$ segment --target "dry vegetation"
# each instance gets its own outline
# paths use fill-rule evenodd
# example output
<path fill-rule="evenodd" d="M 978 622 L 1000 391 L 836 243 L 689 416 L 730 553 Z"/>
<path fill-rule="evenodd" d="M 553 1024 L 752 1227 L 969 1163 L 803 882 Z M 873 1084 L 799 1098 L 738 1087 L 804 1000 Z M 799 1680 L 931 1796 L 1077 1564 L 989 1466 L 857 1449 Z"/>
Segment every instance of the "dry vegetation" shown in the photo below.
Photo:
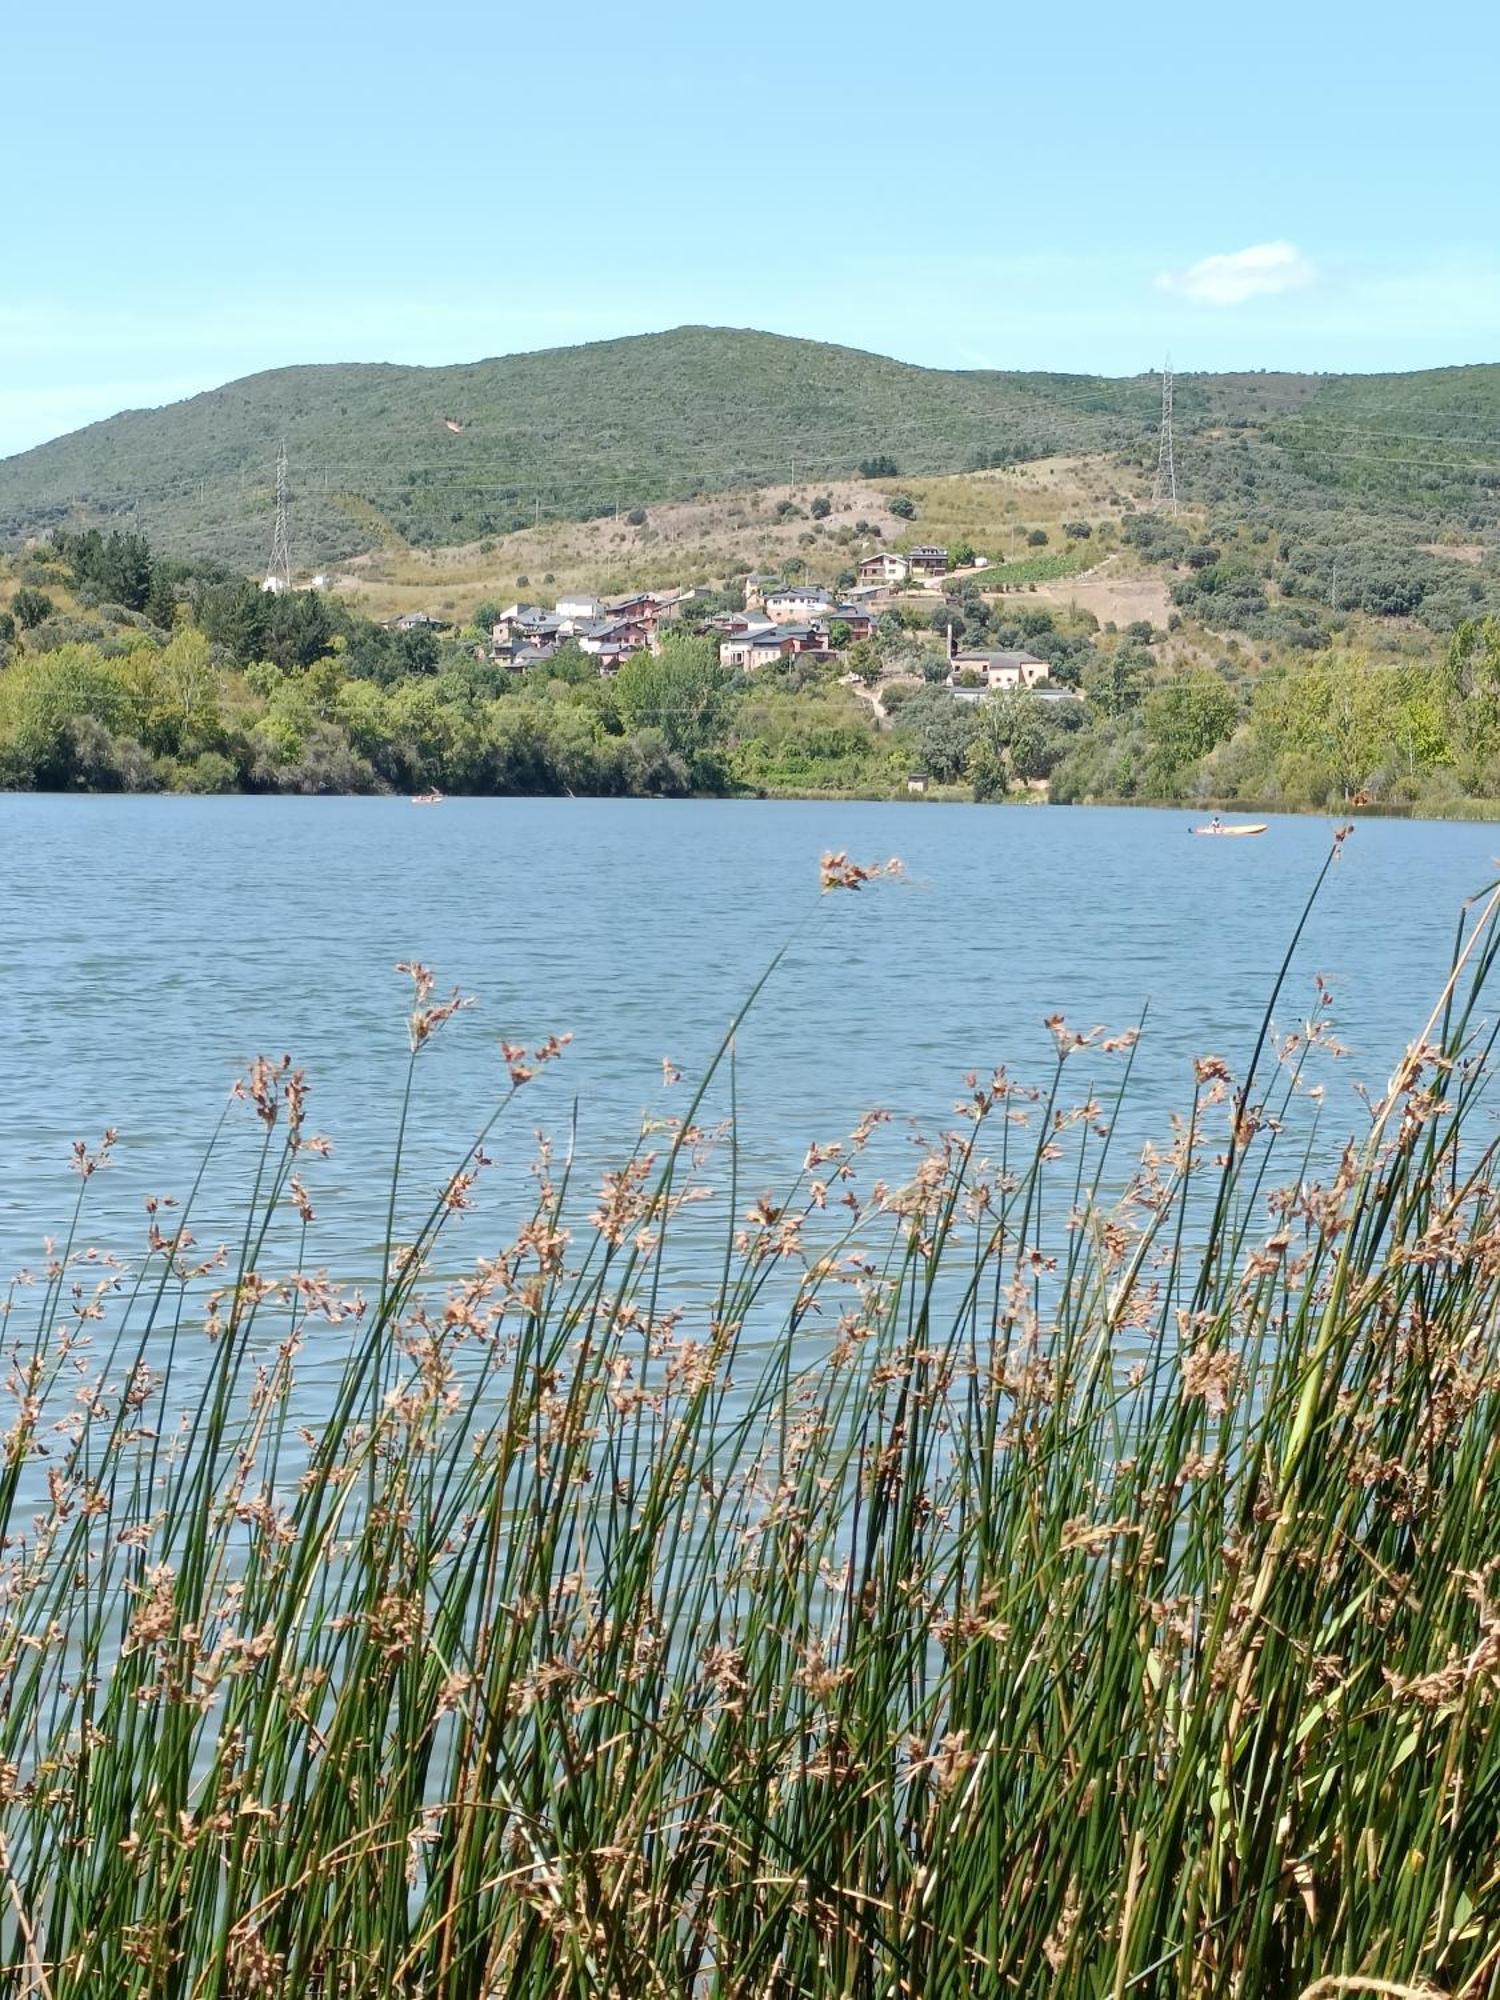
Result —
<path fill-rule="evenodd" d="M 1057 459 L 1009 470 L 935 478 L 811 482 L 741 491 L 653 507 L 643 528 L 609 518 L 587 522 L 554 523 L 482 543 L 429 551 L 394 545 L 344 565 L 337 582 L 367 614 L 382 619 L 413 608 L 461 621 L 484 599 L 509 601 L 519 591 L 544 598 L 572 588 L 610 595 L 630 588 L 713 582 L 735 567 L 775 570 L 794 555 L 806 562 L 810 576 L 829 579 L 877 546 L 931 540 L 947 546 L 969 540 L 983 554 L 1024 557 L 1026 531 L 1043 527 L 1056 547 L 1064 520 L 1114 521 L 1122 514 L 1120 474 L 1104 460 Z M 891 514 L 887 502 L 898 492 L 911 495 L 919 512 L 910 523 Z M 881 528 L 881 538 L 837 539 L 862 519 Z M 832 513 L 822 524 L 808 518 L 811 502 L 821 495 L 832 500 Z M 788 500 L 799 516 L 777 522 L 775 509 Z M 1133 567 L 1133 559 L 1122 557 L 1111 573 Z"/>
<path fill-rule="evenodd" d="M 802 1176 L 776 1197 L 737 1184 L 734 1140 L 666 1069 L 667 1106 L 597 1191 L 542 1154 L 535 1213 L 463 1272 L 446 1236 L 502 1148 L 487 1127 L 445 1185 L 423 1196 L 365 1292 L 319 1268 L 320 1158 L 297 1073 L 260 1062 L 242 1086 L 255 1151 L 237 1251 L 193 1245 L 194 1214 L 159 1208 L 138 1270 L 88 1256 L 77 1223 L 9 1312 L 0 1653 L 0 1989 L 19 2000 L 254 2000 L 787 2000 L 899 1995 L 1207 2000 L 1360 1992 L 1487 1997 L 1500 1964 L 1500 1194 L 1480 1103 L 1492 1041 L 1473 1010 L 1495 954 L 1493 900 L 1468 932 L 1466 960 L 1360 1135 L 1317 1178 L 1293 1138 L 1333 1049 L 1325 1014 L 1232 1071 L 1206 1055 L 1180 1126 L 1133 1164 L 1111 1155 L 1109 1110 L 1134 1038 L 1056 1029 L 1056 1070 L 1043 1088 L 969 1077 L 953 1127 L 886 1185 L 866 1152 L 880 1121 L 809 1151 Z M 413 1064 L 457 1012 L 414 966 Z M 504 1049 L 514 1090 L 562 1048 Z M 871 874 L 836 856 L 824 881 L 855 888 Z M 78 1151 L 84 1188 L 106 1158 Z"/>
<path fill-rule="evenodd" d="M 1172 611 L 1170 580 L 1159 573 L 1145 574 L 1130 569 L 1128 559 L 1117 552 L 1104 558 L 1095 568 L 1076 577 L 1032 586 L 1030 595 L 1070 613 L 1078 609 L 1092 615 L 1101 626 L 1112 622 L 1121 627 L 1143 619 L 1159 629 L 1165 628 Z"/>
<path fill-rule="evenodd" d="M 880 527 L 883 540 L 893 541 L 908 525 L 889 513 L 886 501 L 898 483 L 886 482 L 883 490 L 865 482 L 833 481 L 752 489 L 652 507 L 644 527 L 609 518 L 585 522 L 548 523 L 488 542 L 430 551 L 403 547 L 354 559 L 339 573 L 338 582 L 370 616 L 385 617 L 417 607 L 446 617 L 463 618 L 483 599 L 509 599 L 521 588 L 547 597 L 572 588 L 613 595 L 631 588 L 709 582 L 736 565 L 775 570 L 791 556 L 802 556 L 812 572 L 834 571 L 857 558 L 834 537 L 862 519 Z M 815 537 L 807 509 L 819 494 L 830 497 L 834 510 Z M 776 507 L 787 500 L 799 510 L 798 517 L 777 521 Z M 878 544 L 869 536 L 856 545 L 859 554 Z"/>

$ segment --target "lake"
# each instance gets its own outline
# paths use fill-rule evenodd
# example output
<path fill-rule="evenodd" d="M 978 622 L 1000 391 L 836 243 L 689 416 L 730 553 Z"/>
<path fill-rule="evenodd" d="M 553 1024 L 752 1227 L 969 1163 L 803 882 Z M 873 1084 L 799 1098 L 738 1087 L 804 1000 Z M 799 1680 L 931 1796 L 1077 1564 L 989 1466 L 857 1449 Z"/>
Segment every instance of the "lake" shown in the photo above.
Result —
<path fill-rule="evenodd" d="M 409 985 L 392 966 L 417 957 L 479 1000 L 446 1028 L 422 1061 L 413 1158 L 430 1185 L 460 1153 L 504 1080 L 496 1043 L 568 1032 L 574 1043 L 525 1099 L 497 1153 L 519 1169 L 538 1123 L 564 1132 L 576 1101 L 580 1152 L 591 1166 L 628 1148 L 644 1111 L 680 1108 L 661 1088 L 664 1056 L 694 1077 L 775 951 L 789 947 L 738 1040 L 737 1093 L 749 1179 L 770 1185 L 875 1104 L 934 1126 L 948 1117 L 964 1071 L 1001 1065 L 1040 1080 L 1052 1052 L 1045 1016 L 1119 1030 L 1150 1008 L 1127 1129 L 1158 1132 L 1191 1090 L 1191 1056 L 1209 1050 L 1242 1064 L 1298 913 L 1330 841 L 1330 822 L 1279 818 L 1258 841 L 1193 841 L 1188 812 L 818 803 L 457 800 L 420 812 L 401 799 L 1 797 L 4 1093 L 0 1098 L 0 1252 L 7 1267 L 36 1260 L 72 1205 L 71 1140 L 119 1128 L 116 1169 L 97 1183 L 95 1233 L 135 1250 L 146 1192 L 184 1191 L 235 1075 L 253 1054 L 290 1052 L 312 1080 L 312 1124 L 337 1142 L 315 1173 L 323 1262 L 341 1274 L 372 1267 L 405 1062 Z M 1332 983 L 1341 1038 L 1353 1052 L 1329 1096 L 1341 1133 L 1358 1115 L 1352 1077 L 1379 1085 L 1422 1022 L 1445 973 L 1459 904 L 1491 879 L 1497 831 L 1482 825 L 1361 821 L 1313 917 L 1277 1018 L 1292 1027 L 1311 1005 L 1315 970 Z M 830 847 L 866 861 L 901 856 L 907 880 L 819 899 L 818 856 Z M 482 1214 L 466 1222 L 468 1252 L 486 1247 Z"/>

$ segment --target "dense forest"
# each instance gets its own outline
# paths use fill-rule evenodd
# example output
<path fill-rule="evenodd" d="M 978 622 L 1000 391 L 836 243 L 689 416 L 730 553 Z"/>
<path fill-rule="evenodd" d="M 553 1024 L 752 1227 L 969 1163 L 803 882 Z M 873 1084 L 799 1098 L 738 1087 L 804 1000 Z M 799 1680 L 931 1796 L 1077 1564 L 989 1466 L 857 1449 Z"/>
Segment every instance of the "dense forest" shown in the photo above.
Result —
<path fill-rule="evenodd" d="M 354 792 L 380 790 L 680 796 L 731 792 L 902 795 L 913 771 L 946 796 L 1250 803 L 1304 810 L 1362 805 L 1449 812 L 1500 799 L 1500 616 L 1462 618 L 1442 641 L 1371 652 L 1349 621 L 1266 598 L 1251 565 L 1155 516 L 1131 529 L 1142 548 L 1174 554 L 1182 618 L 1233 590 L 1239 620 L 1281 619 L 1280 635 L 1311 631 L 1314 643 L 1262 647 L 1264 662 L 1234 640 L 1216 665 L 1183 660 L 1171 633 L 1141 621 L 1122 630 L 968 586 L 935 608 L 904 603 L 883 618 L 875 635 L 825 660 L 803 655 L 748 676 L 723 669 L 702 619 L 738 599 L 737 581 L 700 597 L 657 655 L 637 654 L 611 679 L 571 647 L 522 673 L 491 657 L 481 629 L 389 631 L 321 592 L 267 593 L 221 567 L 162 558 L 136 533 L 61 535 L 12 566 L 0 599 L 0 786 L 23 789 Z M 944 631 L 955 624 L 967 645 L 1026 648 L 1046 662 L 1054 697 L 1018 692 L 970 701 L 949 686 Z"/>

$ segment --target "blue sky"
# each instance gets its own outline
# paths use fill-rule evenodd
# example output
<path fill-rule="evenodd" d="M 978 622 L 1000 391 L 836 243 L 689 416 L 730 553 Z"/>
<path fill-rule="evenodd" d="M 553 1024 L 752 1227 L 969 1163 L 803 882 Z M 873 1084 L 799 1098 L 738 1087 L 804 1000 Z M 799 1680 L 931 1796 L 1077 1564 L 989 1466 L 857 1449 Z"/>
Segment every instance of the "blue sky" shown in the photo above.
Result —
<path fill-rule="evenodd" d="M 752 326 L 844 342 L 929 364 L 1136 372 L 1170 349 L 1178 368 L 1376 369 L 1500 358 L 1500 249 L 1494 228 L 1493 86 L 1500 69 L 1500 7 L 1462 0 L 1425 14 L 1379 0 L 1264 0 L 1256 7 L 951 0 L 942 8 L 769 0 L 746 16 L 674 0 L 557 0 L 524 8 L 478 0 L 330 6 L 75 3 L 14 9 L 7 24 L 0 168 L 8 195 L 0 249 L 0 454 L 129 406 L 159 403 L 264 367 L 315 360 L 449 361 L 697 322 Z"/>

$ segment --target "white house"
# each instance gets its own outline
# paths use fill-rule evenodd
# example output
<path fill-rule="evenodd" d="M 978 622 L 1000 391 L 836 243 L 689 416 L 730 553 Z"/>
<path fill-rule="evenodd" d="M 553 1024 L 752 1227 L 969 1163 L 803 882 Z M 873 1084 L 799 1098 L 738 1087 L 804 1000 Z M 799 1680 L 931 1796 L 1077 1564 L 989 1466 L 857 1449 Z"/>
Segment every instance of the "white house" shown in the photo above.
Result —
<path fill-rule="evenodd" d="M 799 585 L 784 585 L 765 596 L 764 609 L 767 617 L 777 624 L 804 624 L 832 609 L 834 600 L 831 592 L 821 586 Z"/>
<path fill-rule="evenodd" d="M 603 607 L 601 601 L 594 597 L 578 593 L 569 593 L 558 598 L 555 608 L 555 614 L 559 619 L 573 623 L 596 622 L 603 616 Z"/>
<path fill-rule="evenodd" d="M 859 577 L 862 585 L 876 587 L 907 582 L 910 575 L 910 564 L 904 556 L 890 551 L 879 551 L 862 559 L 859 565 Z"/>
<path fill-rule="evenodd" d="M 949 686 L 958 686 L 967 674 L 976 676 L 981 686 L 992 691 L 1011 689 L 1030 689 L 1049 676 L 1049 668 L 1045 661 L 1026 651 L 958 651 L 952 657 L 949 678 Z"/>

